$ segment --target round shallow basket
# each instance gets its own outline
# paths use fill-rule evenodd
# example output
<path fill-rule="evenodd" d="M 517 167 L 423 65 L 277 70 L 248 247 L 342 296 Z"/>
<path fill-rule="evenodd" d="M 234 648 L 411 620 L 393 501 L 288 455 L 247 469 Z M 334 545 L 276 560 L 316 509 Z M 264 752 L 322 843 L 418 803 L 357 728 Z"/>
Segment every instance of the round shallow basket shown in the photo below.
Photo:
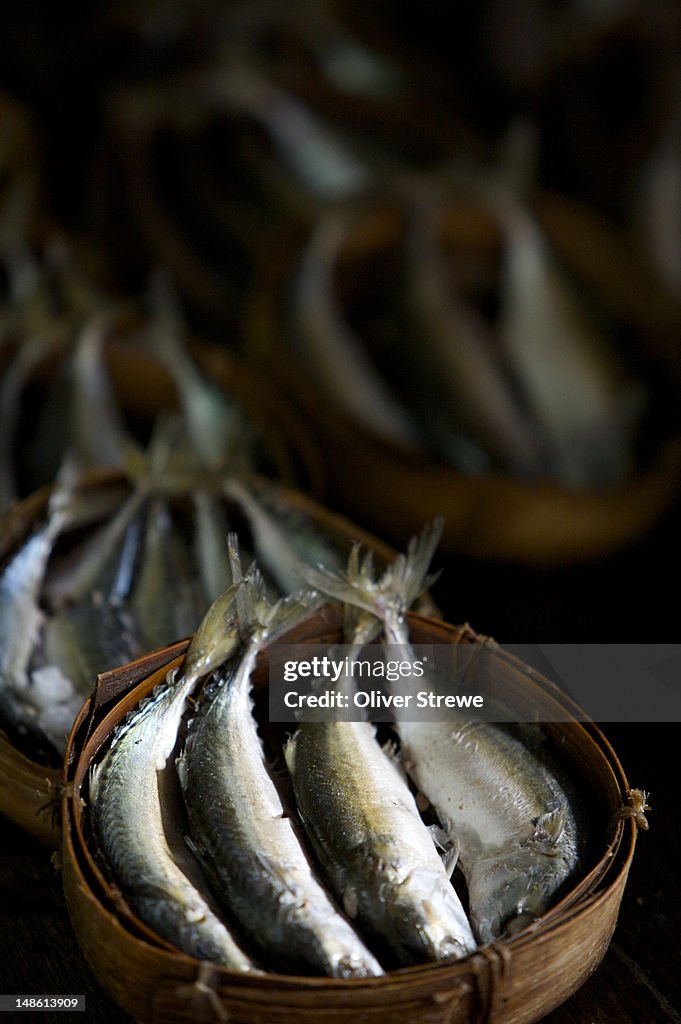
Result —
<path fill-rule="evenodd" d="M 56 847 L 59 843 L 59 796 L 62 773 L 60 767 L 47 767 L 35 759 L 18 739 L 9 737 L 0 727 L 0 812 L 47 844 Z M 332 513 L 292 488 L 255 479 L 251 483 L 254 488 L 265 487 L 285 514 L 304 514 L 327 537 L 343 557 L 347 556 L 353 543 L 358 542 L 373 551 L 379 565 L 386 565 L 395 557 L 392 549 L 341 516 Z M 0 571 L 9 556 L 19 548 L 46 514 L 51 488 L 45 487 L 17 505 L 0 523 Z M 104 470 L 90 472 L 82 478 L 79 487 L 92 493 L 97 492 L 103 497 L 110 492 L 112 498 L 122 500 L 130 491 L 131 484 L 117 471 Z M 436 608 L 427 595 L 421 606 L 431 613 Z M 102 671 L 115 667 L 102 665 Z"/>
<path fill-rule="evenodd" d="M 90 766 L 101 755 L 117 725 L 164 677 L 169 668 L 182 663 L 187 644 L 183 642 L 100 678 L 98 688 L 80 713 L 69 741 L 62 806 L 64 888 L 71 919 L 86 960 L 105 988 L 136 1021 L 184 1022 L 198 1019 L 250 1024 L 289 1020 L 346 1024 L 350 1021 L 468 1024 L 530 1024 L 569 997 L 599 965 L 611 938 L 635 846 L 636 827 L 628 806 L 628 784 L 614 751 L 595 724 L 567 718 L 574 709 L 550 682 L 491 644 L 491 654 L 520 707 L 558 718 L 556 707 L 562 707 L 565 720 L 543 726 L 547 741 L 582 792 L 589 795 L 590 854 L 577 883 L 541 918 L 509 940 L 498 941 L 455 963 L 400 969 L 380 978 L 346 981 L 272 974 L 254 979 L 191 958 L 173 949 L 135 917 L 120 891 L 109 883 L 91 847 L 88 817 L 88 779 Z M 341 638 L 342 612 L 338 605 L 327 605 L 287 636 L 283 643 L 335 643 Z M 461 644 L 482 642 L 468 626 L 456 627 L 418 615 L 409 615 L 411 634 L 414 643 Z M 267 699 L 267 653 L 258 662 L 253 679 L 256 709 Z"/>
<path fill-rule="evenodd" d="M 550 480 L 526 480 L 497 473 L 471 477 L 434 460 L 427 453 L 398 446 L 365 428 L 323 393 L 296 352 L 290 329 L 289 297 L 292 260 L 290 251 L 255 285 L 244 323 L 251 360 L 280 382 L 283 391 L 295 401 L 323 453 L 327 470 L 320 498 L 395 541 L 416 531 L 427 517 L 441 513 L 445 518 L 442 548 L 478 558 L 536 566 L 556 566 L 600 557 L 624 548 L 646 533 L 678 496 L 681 478 L 681 441 L 670 431 L 650 440 L 649 451 L 637 473 L 624 483 L 593 490 L 571 489 Z M 544 195 L 537 200 L 536 212 L 562 264 L 627 341 L 627 354 L 635 371 L 681 386 L 681 359 L 677 342 L 681 323 L 681 305 L 662 293 L 638 252 L 582 206 L 557 196 Z M 358 214 L 345 240 L 336 268 L 344 309 L 352 308 L 352 327 L 370 346 L 375 340 L 371 324 L 361 324 L 363 300 L 371 315 L 378 299 L 372 294 L 358 299 L 378 280 L 378 296 L 385 294 L 385 274 L 395 274 L 407 223 L 402 206 L 374 206 Z M 442 220 L 441 243 L 464 287 L 492 302 L 502 242 L 500 228 L 487 210 L 470 199 L 449 200 Z"/>

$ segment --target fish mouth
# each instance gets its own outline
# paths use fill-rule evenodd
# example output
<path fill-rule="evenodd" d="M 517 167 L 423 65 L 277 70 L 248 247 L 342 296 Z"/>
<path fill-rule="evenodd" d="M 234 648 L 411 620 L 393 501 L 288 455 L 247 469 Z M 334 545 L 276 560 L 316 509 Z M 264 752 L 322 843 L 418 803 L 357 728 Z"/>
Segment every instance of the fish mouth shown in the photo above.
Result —
<path fill-rule="evenodd" d="M 526 910 L 510 916 L 504 923 L 502 934 L 504 938 L 511 938 L 539 919 L 540 915 Z"/>
<path fill-rule="evenodd" d="M 339 978 L 345 980 L 367 978 L 376 976 L 376 970 L 372 969 L 371 965 L 356 958 L 346 956 L 342 956 L 336 961 L 334 975 Z"/>

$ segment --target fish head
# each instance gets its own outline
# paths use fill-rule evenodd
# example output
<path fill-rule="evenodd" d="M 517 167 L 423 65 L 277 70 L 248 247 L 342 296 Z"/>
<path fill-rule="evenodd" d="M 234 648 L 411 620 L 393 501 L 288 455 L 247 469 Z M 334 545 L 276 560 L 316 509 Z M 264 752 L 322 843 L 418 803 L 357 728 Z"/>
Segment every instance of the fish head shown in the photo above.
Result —
<path fill-rule="evenodd" d="M 503 935 L 507 937 L 516 934 L 543 915 L 553 901 L 557 891 L 569 875 L 570 865 L 561 854 L 550 856 L 531 848 L 521 847 L 509 853 L 482 858 L 477 862 L 469 880 L 469 892 L 472 923 L 481 943 L 491 942 Z"/>

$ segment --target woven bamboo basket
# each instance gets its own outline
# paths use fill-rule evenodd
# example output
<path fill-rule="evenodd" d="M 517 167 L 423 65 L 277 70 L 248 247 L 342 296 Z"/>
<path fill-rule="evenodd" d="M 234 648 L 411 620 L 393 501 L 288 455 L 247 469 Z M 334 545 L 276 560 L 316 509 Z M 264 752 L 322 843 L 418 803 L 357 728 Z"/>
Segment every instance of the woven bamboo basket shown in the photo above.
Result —
<path fill-rule="evenodd" d="M 477 558 L 549 567 L 601 557 L 630 545 L 652 527 L 679 494 L 681 475 L 681 440 L 672 433 L 655 438 L 637 473 L 621 484 L 590 490 L 571 489 L 550 480 L 526 480 L 496 473 L 469 477 L 421 453 L 387 441 L 358 423 L 321 393 L 287 336 L 287 298 L 291 280 L 291 253 L 255 285 L 244 323 L 251 359 L 279 381 L 304 415 L 330 469 L 318 497 L 389 537 L 398 539 L 416 531 L 425 518 L 435 513 L 445 515 L 442 548 Z M 630 240 L 617 234 L 582 205 L 557 196 L 543 195 L 536 202 L 536 212 L 560 260 L 606 315 L 623 328 L 637 373 L 651 370 L 681 388 L 681 360 L 677 341 L 681 322 L 681 305 L 663 292 Z M 483 206 L 464 198 L 449 201 L 443 220 L 441 240 L 444 251 L 453 258 L 463 286 L 490 288 L 490 267 L 498 262 L 502 238 L 497 224 Z M 353 281 L 371 281 L 383 261 L 393 264 L 405 231 L 405 217 L 398 205 L 384 205 L 369 208 L 350 229 L 338 262 L 338 275 Z M 361 337 L 370 342 L 370 331 Z"/>
<path fill-rule="evenodd" d="M 138 1022 L 170 1021 L 174 1024 L 198 1019 L 250 1024 L 289 1020 L 343 1024 L 357 1020 L 387 1024 L 407 1020 L 412 1024 L 531 1024 L 569 997 L 597 967 L 609 945 L 635 847 L 636 826 L 627 806 L 629 786 L 615 753 L 594 723 L 571 720 L 545 726 L 546 734 L 577 782 L 593 797 L 591 823 L 593 853 L 578 882 L 543 917 L 511 939 L 495 942 L 459 962 L 398 970 L 378 979 L 346 981 L 276 975 L 251 979 L 185 956 L 172 948 L 135 917 L 120 892 L 106 879 L 90 845 L 87 811 L 89 769 L 127 713 L 163 679 L 168 668 L 182 663 L 186 642 L 100 677 L 97 689 L 82 710 L 70 736 L 62 804 L 64 886 L 70 916 L 87 963 L 110 994 Z M 497 651 L 498 665 L 521 704 L 538 709 L 572 708 L 553 685 L 510 656 Z M 287 636 L 287 642 L 336 642 L 341 636 L 341 609 L 329 604 Z M 469 627 L 457 627 L 413 614 L 409 619 L 413 642 L 454 644 L 481 641 Z M 267 693 L 266 653 L 259 663 L 253 679 L 256 702 Z"/>
<path fill-rule="evenodd" d="M 59 767 L 47 767 L 32 758 L 27 749 L 22 749 L 0 728 L 0 812 L 50 846 L 57 846 L 59 842 L 59 795 L 62 773 Z M 356 540 L 374 551 L 378 563 L 385 565 L 393 559 L 394 553 L 390 548 L 343 517 L 334 514 L 292 488 L 277 484 L 274 493 L 284 509 L 305 514 L 319 527 L 345 557 Z M 12 552 L 16 550 L 46 513 L 51 488 L 45 487 L 16 506 L 3 520 L 0 543 L 0 567 Z M 80 484 L 81 489 L 103 494 L 110 491 L 122 497 L 129 493 L 131 484 L 118 471 L 102 470 L 85 475 Z M 425 598 L 423 607 L 431 611 L 436 607 L 429 598 Z M 102 671 L 113 666 L 102 665 Z"/>

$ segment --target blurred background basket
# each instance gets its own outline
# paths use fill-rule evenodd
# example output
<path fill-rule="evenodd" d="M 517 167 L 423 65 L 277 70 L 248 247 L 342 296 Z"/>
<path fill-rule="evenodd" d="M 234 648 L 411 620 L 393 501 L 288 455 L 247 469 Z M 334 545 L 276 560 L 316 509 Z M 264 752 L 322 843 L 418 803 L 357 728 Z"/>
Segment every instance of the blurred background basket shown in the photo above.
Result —
<path fill-rule="evenodd" d="M 527 480 L 507 474 L 468 475 L 434 460 L 426 451 L 415 452 L 384 439 L 354 419 L 327 395 L 308 369 L 291 330 L 290 292 L 296 259 L 288 238 L 279 261 L 272 260 L 267 274 L 257 281 L 244 320 L 250 358 L 275 378 L 301 412 L 324 454 L 326 472 L 320 497 L 396 541 L 415 532 L 424 520 L 436 513 L 445 515 L 443 549 L 479 560 L 552 568 L 601 558 L 625 548 L 649 532 L 679 496 L 681 484 L 681 437 L 676 417 L 668 415 L 668 398 L 655 413 L 658 397 L 654 389 L 651 401 L 653 428 L 642 463 L 630 480 L 593 490 L 577 489 L 547 479 Z M 537 198 L 536 213 L 556 254 L 598 307 L 607 312 L 616 331 L 627 339 L 628 357 L 638 372 L 654 379 L 673 377 L 676 390 L 681 386 L 678 337 L 681 332 L 681 307 L 656 286 L 634 244 L 625 242 L 585 206 L 556 195 L 543 194 Z M 344 276 L 362 288 L 365 305 L 371 304 L 371 281 L 381 275 L 381 264 L 396 265 L 406 228 L 406 212 L 398 205 L 377 204 L 355 218 L 338 258 L 338 281 Z M 469 199 L 451 199 L 444 210 L 440 243 L 462 273 L 473 274 L 473 286 L 479 288 L 475 268 L 495 266 L 501 244 L 500 229 L 482 203 Z M 368 315 L 352 290 L 343 307 L 369 352 L 373 343 L 371 326 L 357 329 L 357 322 Z M 610 257 L 614 250 L 619 254 L 615 265 Z"/>

